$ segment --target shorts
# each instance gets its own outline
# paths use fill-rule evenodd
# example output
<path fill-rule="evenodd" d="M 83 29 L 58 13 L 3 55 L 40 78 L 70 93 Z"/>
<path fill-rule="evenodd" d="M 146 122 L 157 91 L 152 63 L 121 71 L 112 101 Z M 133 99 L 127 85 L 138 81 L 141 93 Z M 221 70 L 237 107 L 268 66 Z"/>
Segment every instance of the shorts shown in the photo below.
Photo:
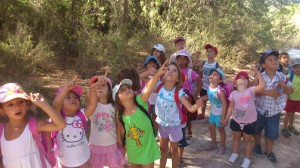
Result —
<path fill-rule="evenodd" d="M 232 119 L 230 123 L 230 127 L 232 131 L 239 132 L 241 131 L 242 132 L 248 135 L 253 135 L 254 131 L 254 128 L 255 122 L 246 124 L 242 124 L 244 125 L 243 128 L 244 129 L 242 129 L 240 124 L 238 123 L 233 119 Z"/>
<path fill-rule="evenodd" d="M 200 97 L 207 95 L 207 90 L 203 89 L 201 89 L 200 93 Z"/>
<path fill-rule="evenodd" d="M 217 116 L 212 114 L 211 112 L 209 118 L 208 122 L 211 124 L 213 124 L 217 126 L 218 127 L 222 127 L 221 122 L 220 124 L 221 116 L 223 115 L 217 115 Z"/>
<path fill-rule="evenodd" d="M 178 145 L 180 148 L 184 148 L 188 146 L 188 144 L 186 140 L 186 127 L 184 127 L 183 129 L 182 127 L 182 132 L 183 136 L 181 140 L 179 141 Z"/>
<path fill-rule="evenodd" d="M 270 117 L 266 117 L 265 115 L 261 115 L 260 113 L 257 113 L 257 120 L 254 127 L 255 127 L 254 131 L 254 135 L 256 134 L 260 134 L 265 127 L 265 137 L 271 140 L 275 140 L 278 139 L 279 135 L 279 127 L 280 113 L 279 113 L 275 115 Z"/>
<path fill-rule="evenodd" d="M 183 133 L 180 125 L 178 126 L 169 126 L 165 127 L 160 125 L 158 125 L 158 129 L 159 137 L 164 138 L 170 138 L 168 139 L 172 142 L 179 142 L 183 137 Z"/>
<path fill-rule="evenodd" d="M 287 100 L 286 106 L 284 110 L 289 113 L 290 112 L 300 112 L 300 100 Z"/>

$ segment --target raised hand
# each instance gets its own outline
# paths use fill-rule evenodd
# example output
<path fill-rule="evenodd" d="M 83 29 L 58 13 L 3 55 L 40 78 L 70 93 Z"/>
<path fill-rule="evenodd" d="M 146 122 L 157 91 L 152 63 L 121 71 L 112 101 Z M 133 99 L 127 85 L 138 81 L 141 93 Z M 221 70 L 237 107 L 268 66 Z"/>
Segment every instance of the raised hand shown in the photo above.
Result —
<path fill-rule="evenodd" d="M 72 90 L 75 86 L 77 83 L 77 76 L 78 78 L 77 74 L 73 79 L 67 82 L 64 87 L 66 90 Z"/>
<path fill-rule="evenodd" d="M 166 60 L 165 62 L 160 68 L 157 72 L 157 73 L 155 74 L 160 76 L 164 74 L 166 70 L 166 65 L 169 61 L 170 60 Z"/>

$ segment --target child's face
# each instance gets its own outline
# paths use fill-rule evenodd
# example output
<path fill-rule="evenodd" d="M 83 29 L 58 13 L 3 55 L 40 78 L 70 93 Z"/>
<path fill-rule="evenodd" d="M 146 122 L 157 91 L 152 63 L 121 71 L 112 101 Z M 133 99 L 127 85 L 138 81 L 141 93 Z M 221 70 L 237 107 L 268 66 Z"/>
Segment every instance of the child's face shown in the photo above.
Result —
<path fill-rule="evenodd" d="M 210 74 L 209 78 L 209 82 L 212 84 L 218 84 L 222 82 L 222 78 L 220 74 L 216 71 L 212 71 Z"/>
<path fill-rule="evenodd" d="M 178 76 L 179 78 L 178 74 L 178 70 L 176 66 L 171 64 L 171 65 L 168 66 L 166 72 L 165 70 L 164 79 L 165 80 L 167 81 L 178 82 Z"/>
<path fill-rule="evenodd" d="M 63 110 L 62 111 L 68 114 L 72 114 L 77 112 L 80 107 L 80 100 L 78 96 L 75 92 L 71 91 L 69 91 L 65 98 L 63 102 L 63 107 L 62 105 Z"/>
<path fill-rule="evenodd" d="M 244 77 L 245 76 L 240 76 L 236 81 L 236 85 L 237 89 L 241 89 L 239 88 L 243 89 L 247 88 L 249 85 L 249 80 Z"/>
<path fill-rule="evenodd" d="M 108 83 L 104 83 L 106 84 L 102 84 L 98 85 L 97 96 L 99 98 L 107 98 L 108 94 L 108 88 L 109 90 Z"/>
<path fill-rule="evenodd" d="M 118 96 L 121 102 L 124 100 L 132 99 L 134 97 L 134 93 L 131 86 L 127 85 L 122 85 L 119 90 L 118 92 Z"/>
<path fill-rule="evenodd" d="M 189 61 L 187 57 L 185 56 L 177 56 L 177 60 L 176 58 L 178 65 L 181 67 L 179 68 L 183 68 L 187 67 L 187 65 Z"/>
<path fill-rule="evenodd" d="M 23 119 L 23 118 L 26 114 L 27 108 L 28 108 L 26 100 L 21 98 L 16 98 L 2 104 L 2 109 L 1 109 L 4 114 L 6 114 L 9 119 L 14 119 L 18 120 L 19 119 Z"/>
<path fill-rule="evenodd" d="M 151 60 L 147 63 L 146 68 L 148 71 L 151 67 L 157 69 L 158 69 L 158 66 L 156 62 L 152 60 Z"/>
<path fill-rule="evenodd" d="M 183 50 L 185 47 L 185 41 L 178 41 L 177 43 L 176 41 L 175 48 L 178 50 L 176 51 Z"/>
<path fill-rule="evenodd" d="M 216 54 L 215 50 L 211 49 L 213 48 L 208 48 L 206 51 L 206 55 L 208 59 L 214 59 L 216 56 Z"/>
<path fill-rule="evenodd" d="M 289 62 L 289 56 L 287 55 L 282 55 L 280 59 L 279 60 L 281 64 L 287 65 Z"/>
<path fill-rule="evenodd" d="M 292 68 L 293 72 L 294 70 L 295 75 L 300 76 L 300 64 L 296 64 L 298 65 L 294 65 Z"/>
<path fill-rule="evenodd" d="M 277 71 L 279 65 L 278 58 L 274 55 L 272 54 L 268 56 L 265 58 L 265 61 L 262 65 L 262 67 L 266 69 L 267 70 Z"/>
<path fill-rule="evenodd" d="M 153 51 L 152 55 L 158 57 L 156 58 L 160 58 L 161 53 L 162 52 L 154 48 Z"/>

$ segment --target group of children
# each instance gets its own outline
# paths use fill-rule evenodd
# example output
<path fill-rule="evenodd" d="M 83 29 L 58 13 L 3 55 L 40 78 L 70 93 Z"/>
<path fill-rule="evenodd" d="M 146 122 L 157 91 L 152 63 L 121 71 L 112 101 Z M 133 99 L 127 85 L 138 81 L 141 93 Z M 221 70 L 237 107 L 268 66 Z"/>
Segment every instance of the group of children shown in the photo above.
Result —
<path fill-rule="evenodd" d="M 225 81 L 225 74 L 215 58 L 218 53 L 218 48 L 208 43 L 205 47 L 207 60 L 202 63 L 202 70 L 200 75 L 192 69 L 193 65 L 190 53 L 185 48 L 185 38 L 177 37 L 174 42 L 177 52 L 171 56 L 170 61 L 166 61 L 165 49 L 162 44 L 154 45 L 149 56 L 145 60 L 143 69 L 137 71 L 132 68 L 125 68 L 118 73 L 115 87 L 107 75 L 93 77 L 90 81 L 90 88 L 87 94 L 84 108 L 81 108 L 82 87 L 76 83 L 76 77 L 67 83 L 57 91 L 51 107 L 39 93 L 27 94 L 18 83 L 8 83 L 0 87 L 0 111 L 6 122 L 0 127 L 2 166 L 7 167 L 78 167 L 82 168 L 87 167 L 97 168 L 106 166 L 115 168 L 122 167 L 126 164 L 125 155 L 133 168 L 141 167 L 146 168 L 154 167 L 154 161 L 160 159 L 160 168 L 166 167 L 168 151 L 172 153 L 172 167 L 177 167 L 182 161 L 182 156 L 188 140 L 192 138 L 191 125 L 191 115 L 202 107 L 202 113 L 197 117 L 202 120 L 205 116 L 206 101 L 210 101 L 211 107 L 208 123 L 211 141 L 206 150 L 217 150 L 216 131 L 216 126 L 220 134 L 221 146 L 218 150 L 218 154 L 224 154 L 226 150 L 226 136 L 225 127 L 230 120 L 230 127 L 233 132 L 233 142 L 232 153 L 228 160 L 233 164 L 238 158 L 238 152 L 242 137 L 245 145 L 245 157 L 241 166 L 245 168 L 249 167 L 252 153 L 252 136 L 255 141 L 253 151 L 258 157 L 263 154 L 261 147 L 261 133 L 265 128 L 266 148 L 264 153 L 273 164 L 277 163 L 276 157 L 272 150 L 274 141 L 279 137 L 279 122 L 281 110 L 285 109 L 284 126 L 282 132 L 285 137 L 291 136 L 290 132 L 299 135 L 293 124 L 295 112 L 300 112 L 300 99 L 299 95 L 300 87 L 300 61 L 295 59 L 289 67 L 287 53 L 280 54 L 275 50 L 268 50 L 262 53 L 259 62 L 262 70 L 251 69 L 255 74 L 255 79 L 251 81 L 248 73 L 242 71 L 238 73 L 230 83 Z M 32 120 L 38 132 L 48 132 L 45 137 L 50 139 L 50 152 L 40 150 L 41 146 L 39 142 L 43 137 L 34 137 L 30 124 Z M 49 116 L 50 120 L 39 119 L 35 120 L 27 114 L 32 105 L 38 106 Z M 91 120 L 90 135 L 88 140 L 86 136 L 87 121 Z M 47 154 L 53 152 L 57 160 L 53 162 Z M 155 138 L 160 138 L 158 146 Z"/>

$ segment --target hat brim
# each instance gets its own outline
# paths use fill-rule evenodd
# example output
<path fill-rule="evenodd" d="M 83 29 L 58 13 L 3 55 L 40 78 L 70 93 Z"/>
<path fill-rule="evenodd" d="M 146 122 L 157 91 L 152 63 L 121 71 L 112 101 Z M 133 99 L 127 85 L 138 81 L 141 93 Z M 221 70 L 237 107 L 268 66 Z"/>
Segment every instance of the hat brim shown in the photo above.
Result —
<path fill-rule="evenodd" d="M 11 100 L 18 98 L 20 98 L 28 100 L 28 98 L 23 94 L 15 94 L 17 93 L 10 95 L 6 97 L 4 98 L 6 99 L 2 99 L 0 103 L 5 103 Z"/>
<path fill-rule="evenodd" d="M 112 97 L 113 95 L 113 99 L 115 102 L 116 94 L 117 94 L 119 90 L 122 85 L 127 85 L 132 86 L 132 81 L 129 79 L 123 79 L 120 83 L 113 88 L 113 92 Z"/>
<path fill-rule="evenodd" d="M 215 69 L 214 67 L 213 70 L 212 68 L 209 74 L 213 73 L 212 72 L 212 71 L 216 71 L 220 74 L 223 81 L 225 80 L 225 75 L 223 71 L 219 68 Z"/>

